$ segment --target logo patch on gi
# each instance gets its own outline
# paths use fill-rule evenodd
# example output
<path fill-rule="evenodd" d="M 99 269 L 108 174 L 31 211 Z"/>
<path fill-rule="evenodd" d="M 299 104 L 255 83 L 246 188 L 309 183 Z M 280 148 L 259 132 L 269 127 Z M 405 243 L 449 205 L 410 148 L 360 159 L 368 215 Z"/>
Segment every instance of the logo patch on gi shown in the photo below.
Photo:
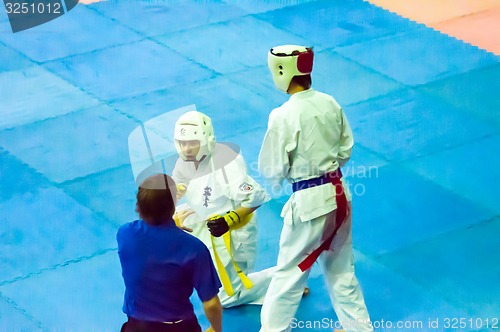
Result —
<path fill-rule="evenodd" d="M 244 182 L 240 185 L 239 189 L 240 191 L 245 192 L 250 192 L 252 191 L 254 187 L 250 184 L 246 182 Z"/>
<path fill-rule="evenodd" d="M 209 197 L 211 196 L 212 188 L 208 186 L 204 188 L 204 194 L 203 192 L 204 200 L 203 206 L 208 207 L 209 201 Z"/>

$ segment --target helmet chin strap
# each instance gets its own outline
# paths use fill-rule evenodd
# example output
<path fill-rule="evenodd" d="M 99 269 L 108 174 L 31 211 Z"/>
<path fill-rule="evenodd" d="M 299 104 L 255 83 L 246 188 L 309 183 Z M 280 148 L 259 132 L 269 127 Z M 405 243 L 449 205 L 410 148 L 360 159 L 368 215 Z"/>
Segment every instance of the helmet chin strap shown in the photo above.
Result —
<path fill-rule="evenodd" d="M 197 160 L 195 157 L 193 160 L 189 160 L 184 158 L 182 159 L 189 162 L 193 162 L 195 164 L 195 168 L 198 168 L 198 165 L 202 162 L 206 160 L 207 156 L 208 155 L 204 155 L 199 159 L 201 160 Z M 212 158 L 209 159 L 212 160 Z"/>

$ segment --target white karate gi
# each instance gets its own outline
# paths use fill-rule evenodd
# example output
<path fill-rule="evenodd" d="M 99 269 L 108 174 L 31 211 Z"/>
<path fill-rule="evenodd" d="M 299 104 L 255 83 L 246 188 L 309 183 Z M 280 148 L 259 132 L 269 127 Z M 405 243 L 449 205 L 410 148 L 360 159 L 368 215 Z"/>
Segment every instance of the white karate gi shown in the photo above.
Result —
<path fill-rule="evenodd" d="M 315 178 L 332 171 L 343 165 L 349 159 L 353 143 L 352 132 L 340 106 L 331 96 L 311 89 L 293 94 L 287 102 L 272 111 L 269 117 L 268 129 L 259 156 L 259 169 L 270 180 L 273 187 L 278 189 L 284 179 L 294 182 Z M 262 332 L 279 332 L 291 330 L 289 326 L 297 310 L 310 270 L 302 272 L 297 265 L 321 244 L 335 226 L 336 199 L 334 186 L 328 183 L 295 192 L 286 203 L 281 214 L 284 220 L 276 271 L 269 287 L 261 312 Z M 335 311 L 345 330 L 358 332 L 372 330 L 363 296 L 354 272 L 351 231 L 351 217 L 350 212 L 345 223 L 341 226 L 328 251 L 324 251 L 318 259 L 326 279 L 330 297 Z M 351 195 L 347 186 L 343 181 L 344 188 L 350 207 Z"/>
<path fill-rule="evenodd" d="M 209 249 L 215 262 L 210 233 L 206 225 L 206 219 L 216 214 L 222 215 L 241 206 L 250 208 L 262 205 L 270 199 L 267 193 L 254 179 L 247 175 L 244 158 L 225 144 L 216 144 L 212 156 L 205 158 L 195 170 L 194 162 L 178 159 L 174 168 L 172 177 L 177 184 L 182 183 L 188 187 L 185 196 L 188 207 L 195 211 L 195 214 L 188 216 L 184 222 L 184 226 L 194 229 L 191 234 L 202 240 Z M 217 253 L 225 267 L 234 289 L 234 295 L 229 297 L 222 287 L 219 296 L 223 307 L 230 307 L 245 304 L 262 304 L 266 292 L 272 276 L 273 268 L 249 274 L 254 268 L 257 246 L 257 217 L 255 211 L 251 220 L 241 228 L 231 231 L 231 250 L 236 263 L 252 282 L 254 286 L 249 289 L 245 288 L 235 270 L 222 237 L 213 238 Z M 213 165 L 209 159 L 213 157 Z M 177 209 L 182 210 L 183 206 Z"/>

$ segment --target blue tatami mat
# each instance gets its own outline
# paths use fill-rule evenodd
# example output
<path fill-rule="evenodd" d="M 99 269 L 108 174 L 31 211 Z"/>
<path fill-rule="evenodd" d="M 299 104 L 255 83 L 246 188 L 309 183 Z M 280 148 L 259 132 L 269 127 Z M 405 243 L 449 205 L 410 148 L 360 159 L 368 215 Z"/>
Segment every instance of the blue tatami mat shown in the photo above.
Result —
<path fill-rule="evenodd" d="M 0 283 L 0 292 L 3 292 L 3 286 L 12 283 L 18 278 L 23 279 L 46 270 L 50 270 L 56 266 L 84 256 L 90 255 L 99 250 L 115 247 L 115 237 L 116 227 L 111 226 L 106 220 L 80 205 L 60 190 L 52 187 L 36 191 L 14 196 L 8 200 L 0 202 L 0 211 L 2 211 L 2 245 L 0 249 L 0 254 L 2 265 L 2 271 Z M 12 209 L 16 206 L 23 207 L 20 209 Z"/>
<path fill-rule="evenodd" d="M 435 322 L 437 319 L 441 327 L 434 330 L 443 331 L 453 331 L 444 327 L 444 318 L 461 317 L 465 314 L 461 305 L 455 307 L 443 298 L 430 292 L 426 284 L 418 284 L 398 271 L 394 270 L 355 251 L 356 276 L 357 275 L 364 294 L 365 300 L 369 309 L 375 331 L 433 331 L 429 326 L 429 321 Z M 318 329 L 315 331 L 328 331 L 325 329 Z M 397 324 L 403 324 L 398 329 Z"/>
<path fill-rule="evenodd" d="M 150 40 L 145 40 L 140 42 L 113 47 L 83 55 L 66 58 L 58 61 L 47 63 L 46 67 L 73 84 L 79 86 L 84 90 L 102 99 L 107 100 L 125 97 L 176 86 L 183 83 L 190 83 L 203 79 L 211 77 L 212 73 L 199 65 L 180 56 L 175 52 Z"/>
<path fill-rule="evenodd" d="M 454 107 L 438 98 L 412 89 L 405 89 L 394 92 L 373 100 L 369 100 L 347 108 L 347 112 L 352 129 L 357 138 L 358 143 L 381 155 L 388 160 L 397 161 L 412 159 L 419 156 L 423 156 L 468 142 L 476 140 L 498 132 L 498 128 L 483 120 L 469 116 L 459 111 Z"/>
<path fill-rule="evenodd" d="M 286 101 L 288 97 L 280 91 L 275 88 L 272 79 L 269 79 L 269 70 L 266 64 L 261 64 L 261 66 L 237 72 L 223 75 L 237 85 L 242 85 L 241 82 L 245 82 L 244 87 L 250 90 L 254 93 L 266 99 L 268 103 L 267 111 L 280 105 Z M 267 125 L 266 121 L 265 125 Z"/>
<path fill-rule="evenodd" d="M 439 234 L 485 221 L 493 216 L 492 212 L 438 186 L 409 171 L 393 166 L 384 166 L 363 174 L 358 174 L 348 179 L 353 197 L 353 217 L 355 221 L 353 228 L 353 244 L 355 248 L 369 255 L 376 256 L 402 248 L 412 244 L 433 238 Z"/>
<path fill-rule="evenodd" d="M 500 180 L 500 171 L 497 169 L 500 164 L 500 155 L 499 151 L 500 143 L 500 135 L 495 135 L 460 146 L 454 149 L 447 150 L 435 155 L 420 158 L 404 164 L 405 166 L 420 174 L 422 177 L 427 178 L 459 196 L 463 197 L 479 206 L 481 206 L 497 215 L 500 215 L 500 186 L 496 185 Z M 459 167 L 450 167 L 450 165 L 459 165 Z"/>
<path fill-rule="evenodd" d="M 50 182 L 39 173 L 2 149 L 0 149 L 0 174 L 2 174 L 0 185 L 0 202 L 8 200 L 16 196 L 36 192 L 38 189 L 50 186 Z"/>
<path fill-rule="evenodd" d="M 421 90 L 436 96 L 446 101 L 469 116 L 475 118 L 479 118 L 496 125 L 500 128 L 500 98 L 498 95 L 500 88 L 500 63 L 490 67 L 470 71 L 466 73 L 441 80 L 422 86 Z"/>
<path fill-rule="evenodd" d="M 55 20 L 49 22 L 34 29 L 26 30 L 15 34 L 9 33 L 0 33 L 0 41 L 21 52 L 36 62 L 44 62 L 77 54 L 92 52 L 99 49 L 140 40 L 142 36 L 96 13 L 85 6 L 79 5 L 69 12 Z"/>
<path fill-rule="evenodd" d="M 285 32 L 251 16 L 247 16 L 229 21 L 156 37 L 154 39 L 166 45 L 187 57 L 219 73 L 227 74 L 262 65 L 265 60 L 265 54 L 269 49 L 285 40 L 292 44 L 307 44 L 306 40 L 290 33 Z M 212 36 L 217 36 L 215 41 Z"/>
<path fill-rule="evenodd" d="M 435 294 L 439 295 L 455 306 L 460 309 L 460 317 L 490 319 L 498 316 L 500 309 L 499 297 L 500 299 L 500 289 L 496 286 L 500 277 L 500 256 L 496 254 L 498 247 L 498 234 L 500 234 L 500 219 L 497 218 L 471 227 L 451 232 L 443 236 L 411 246 L 400 251 L 385 256 L 379 260 L 384 264 Z"/>
<path fill-rule="evenodd" d="M 354 177 L 363 178 L 368 177 L 372 174 L 377 174 L 379 168 L 388 164 L 388 162 L 382 157 L 365 148 L 358 144 L 353 148 L 350 160 L 346 164 L 342 169 L 343 175 L 347 178 Z M 356 185 L 351 184 L 352 187 Z"/>
<path fill-rule="evenodd" d="M 313 87 L 334 96 L 342 106 L 355 135 L 352 157 L 342 170 L 353 195 L 353 240 L 355 268 L 376 331 L 452 331 L 444 326 L 446 317 L 486 321 L 500 318 L 499 300 L 500 262 L 497 254 L 500 230 L 500 158 L 499 57 L 360 0 L 330 1 L 139 1 L 109 1 L 86 5 L 80 4 L 60 18 L 19 33 L 12 33 L 5 10 L 0 4 L 0 200 L 0 331 L 118 331 L 126 318 L 122 310 L 124 288 L 116 245 L 117 227 L 136 218 L 135 205 L 136 185 L 129 160 L 128 136 L 139 124 L 166 113 L 173 116 L 165 125 L 167 137 L 179 115 L 171 110 L 192 104 L 212 118 L 218 142 L 232 142 L 240 146 L 250 175 L 266 186 L 256 166 L 270 111 L 289 98 L 274 87 L 267 65 L 267 50 L 279 44 L 302 44 L 315 47 Z M 339 328 L 318 263 L 309 278 L 310 295 L 302 300 L 296 318 L 305 324 L 292 331 L 331 331 Z M 287 199 L 288 183 L 280 195 L 259 208 L 257 270 L 276 265 L 282 222 L 280 212 Z M 223 311 L 224 332 L 258 332 L 261 306 L 243 306 Z M 200 302 L 193 294 L 194 306 L 203 329 L 209 327 Z M 489 331 L 483 325 L 454 331 Z"/>
<path fill-rule="evenodd" d="M 34 332 L 43 331 L 40 323 L 34 320 L 34 318 L 24 310 L 17 307 L 17 304 L 6 298 L 0 293 L 0 331 L 9 331 L 13 326 L 19 331 L 32 331 Z"/>
<path fill-rule="evenodd" d="M 311 44 L 325 48 L 337 47 L 354 44 L 417 28 L 417 24 L 362 1 L 335 1 L 323 0 L 266 12 L 257 16 L 264 21 L 269 22 L 278 28 L 308 39 Z"/>
<path fill-rule="evenodd" d="M 33 64 L 24 56 L 20 53 L 6 46 L 0 42 L 0 57 L 2 60 L 0 63 L 0 73 L 6 71 L 12 71 L 27 67 Z"/>
<path fill-rule="evenodd" d="M 111 310 L 110 308 L 121 308 L 124 289 L 121 278 L 121 269 L 116 249 L 108 252 L 101 252 L 95 255 L 46 272 L 17 282 L 2 286 L 2 295 L 15 298 L 16 304 L 31 314 L 39 323 L 44 331 L 119 331 L 122 323 L 126 320 L 120 310 Z M 17 330 L 18 325 L 12 325 L 16 329 L 6 329 L 10 331 Z"/>
<path fill-rule="evenodd" d="M 427 28 L 421 27 L 420 29 L 408 31 L 397 35 L 368 41 L 353 45 L 337 48 L 336 51 L 345 56 L 405 84 L 414 86 L 426 83 L 479 68 L 486 67 L 498 63 L 499 59 L 493 54 Z"/>
<path fill-rule="evenodd" d="M 82 205 L 89 208 L 105 218 L 117 226 L 129 221 L 137 219 L 137 215 L 135 209 L 137 185 L 134 180 L 132 171 L 129 164 L 121 167 L 109 169 L 104 171 L 66 182 L 61 185 L 62 189 Z M 106 197 L 105 201 L 101 197 Z"/>
<path fill-rule="evenodd" d="M 313 3 L 317 0 L 297 0 L 275 1 L 264 1 L 244 0 L 240 0 L 236 1 L 232 0 L 223 0 L 223 2 L 231 4 L 241 8 L 248 12 L 253 14 L 265 12 L 286 7 L 291 6 L 307 3 Z"/>
<path fill-rule="evenodd" d="M 240 8 L 234 3 L 225 3 L 217 1 L 208 2 L 179 2 L 172 6 L 168 6 L 158 1 L 126 2 L 108 1 L 95 4 L 90 8 L 97 12 L 112 19 L 144 36 L 154 36 L 176 31 L 185 30 L 220 22 L 245 15 L 246 11 Z M 196 15 L 186 15 L 186 13 L 196 13 Z"/>
<path fill-rule="evenodd" d="M 8 17 L 7 12 L 2 10 L 1 12 L 0 10 L 0 21 L 1 25 L 0 25 L 3 30 L 4 28 L 6 32 L 8 26 L 10 28 L 8 24 Z M 10 31 L 11 33 L 11 30 Z"/>
<path fill-rule="evenodd" d="M 138 123 L 106 106 L 102 105 L 97 107 L 46 120 L 41 122 L 28 124 L 4 131 L 0 136 L 0 145 L 21 160 L 37 170 L 51 180 L 59 183 L 100 171 L 129 163 L 127 141 L 128 133 L 136 127 Z"/>
<path fill-rule="evenodd" d="M 324 68 L 314 75 L 313 84 L 317 90 L 330 94 L 347 110 L 346 106 L 357 103 L 380 96 L 388 94 L 403 87 L 401 84 L 376 72 L 370 68 L 365 67 L 344 57 L 333 50 L 315 53 L 315 64 L 316 68 Z"/>
<path fill-rule="evenodd" d="M 172 110 L 195 103 L 198 111 L 205 113 L 211 117 L 218 140 L 223 140 L 229 136 L 233 137 L 239 133 L 267 125 L 255 119 L 262 118 L 267 115 L 272 106 L 266 98 L 257 94 L 251 90 L 222 76 L 218 76 L 212 79 L 200 81 L 190 84 L 183 84 L 170 89 L 166 89 L 126 99 L 115 100 L 112 104 L 116 109 L 140 121 L 146 121 L 154 117 Z M 174 136 L 173 131 L 169 134 Z M 175 122 L 176 118 L 171 119 Z"/>
<path fill-rule="evenodd" d="M 69 113 L 82 109 L 97 105 L 98 101 L 83 92 L 78 88 L 57 76 L 42 68 L 37 66 L 31 66 L 24 69 L 4 72 L 0 72 L 0 94 L 2 117 L 0 124 L 0 130 Z"/>

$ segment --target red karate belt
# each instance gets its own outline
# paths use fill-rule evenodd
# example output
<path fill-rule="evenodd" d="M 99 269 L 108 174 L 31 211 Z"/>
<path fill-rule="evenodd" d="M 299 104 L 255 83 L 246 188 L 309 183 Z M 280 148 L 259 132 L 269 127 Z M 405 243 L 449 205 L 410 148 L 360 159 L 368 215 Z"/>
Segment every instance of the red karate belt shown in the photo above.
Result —
<path fill-rule="evenodd" d="M 311 268 L 322 252 L 329 250 L 333 240 L 339 229 L 346 221 L 348 213 L 348 203 L 341 180 L 343 175 L 338 167 L 335 171 L 326 174 L 321 177 L 309 180 L 300 181 L 293 184 L 293 192 L 315 186 L 330 183 L 335 186 L 336 196 L 336 202 L 337 206 L 336 211 L 336 225 L 331 235 L 316 249 L 307 256 L 298 266 L 301 270 L 303 272 Z"/>

